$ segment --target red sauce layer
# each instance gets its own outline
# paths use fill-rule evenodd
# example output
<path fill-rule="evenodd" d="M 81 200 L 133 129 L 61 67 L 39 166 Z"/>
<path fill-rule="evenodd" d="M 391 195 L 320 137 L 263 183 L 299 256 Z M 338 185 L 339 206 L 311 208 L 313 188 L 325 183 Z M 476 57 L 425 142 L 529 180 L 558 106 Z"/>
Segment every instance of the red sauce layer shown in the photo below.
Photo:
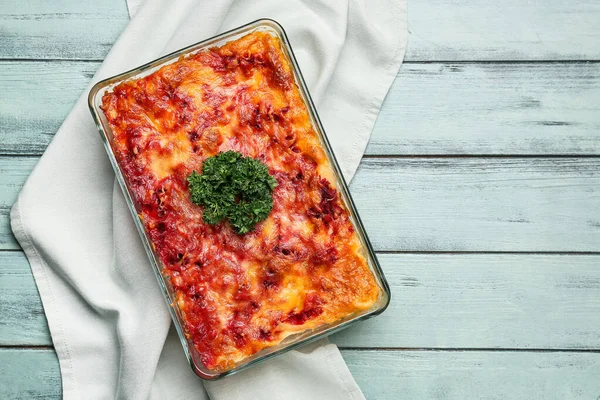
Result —
<path fill-rule="evenodd" d="M 275 345 L 289 335 L 336 321 L 351 314 L 371 307 L 378 299 L 379 289 L 362 253 L 360 243 L 335 185 L 334 175 L 313 128 L 305 105 L 295 84 L 291 68 L 278 39 L 267 33 L 255 32 L 225 45 L 182 58 L 143 78 L 122 83 L 104 96 L 102 106 L 114 136 L 113 148 L 138 206 L 138 211 L 163 266 L 163 273 L 174 289 L 184 320 L 184 328 L 208 369 L 226 370 L 264 348 Z M 273 193 L 274 207 L 269 217 L 246 235 L 237 235 L 226 221 L 213 227 L 202 221 L 202 208 L 190 202 L 186 178 L 194 170 L 201 172 L 202 160 L 228 150 L 234 150 L 264 162 L 279 183 Z"/>

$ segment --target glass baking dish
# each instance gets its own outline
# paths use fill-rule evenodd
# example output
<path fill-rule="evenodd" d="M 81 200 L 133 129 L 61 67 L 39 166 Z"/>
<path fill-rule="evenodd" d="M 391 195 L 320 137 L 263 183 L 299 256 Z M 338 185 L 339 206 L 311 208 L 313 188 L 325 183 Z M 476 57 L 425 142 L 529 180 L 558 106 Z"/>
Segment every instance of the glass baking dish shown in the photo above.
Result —
<path fill-rule="evenodd" d="M 319 339 L 345 328 L 354 323 L 381 313 L 388 307 L 391 295 L 390 290 L 358 214 L 330 145 L 311 99 L 285 32 L 281 25 L 271 19 L 261 19 L 172 53 L 134 69 L 99 82 L 91 89 L 88 98 L 89 108 L 103 140 L 105 147 L 119 183 L 164 296 L 187 358 L 193 371 L 201 378 L 211 380 L 226 376 L 308 343 Z M 254 31 L 266 32 L 279 38 L 283 46 L 282 50 L 292 66 L 295 82 L 306 105 L 313 127 L 319 138 L 335 174 L 337 187 L 342 199 L 350 213 L 352 222 L 361 242 L 364 255 L 380 289 L 380 294 L 376 303 L 369 309 L 349 315 L 333 323 L 305 331 L 289 336 L 277 345 L 266 348 L 247 358 L 228 370 L 210 370 L 204 366 L 194 345 L 185 335 L 183 318 L 175 300 L 174 292 L 168 280 L 163 275 L 160 260 L 150 241 L 144 226 L 138 214 L 139 207 L 136 203 L 115 156 L 112 145 L 112 133 L 104 114 L 100 107 L 103 94 L 122 82 L 147 76 L 165 65 L 177 61 L 180 57 L 216 46 L 221 46 Z"/>

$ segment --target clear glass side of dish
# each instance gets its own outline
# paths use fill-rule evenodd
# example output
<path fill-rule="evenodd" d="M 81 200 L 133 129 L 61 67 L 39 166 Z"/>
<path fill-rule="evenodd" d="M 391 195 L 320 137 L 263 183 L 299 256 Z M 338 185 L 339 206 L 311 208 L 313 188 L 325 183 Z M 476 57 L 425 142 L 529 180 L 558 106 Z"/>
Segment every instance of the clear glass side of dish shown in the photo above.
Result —
<path fill-rule="evenodd" d="M 324 131 L 284 30 L 277 22 L 269 19 L 261 19 L 167 55 L 137 68 L 99 82 L 91 89 L 88 98 L 89 107 L 103 140 L 107 152 L 131 213 L 169 309 L 187 358 L 194 372 L 203 379 L 217 379 L 245 369 L 255 364 L 331 334 L 347 327 L 356 322 L 381 313 L 387 308 L 391 297 L 390 290 L 358 214 L 339 166 Z M 335 174 L 337 187 L 345 204 L 351 215 L 351 219 L 361 242 L 364 255 L 380 289 L 379 299 L 370 309 L 350 315 L 336 322 L 290 336 L 277 345 L 267 348 L 247 358 L 233 368 L 227 370 L 217 371 L 208 369 L 202 364 L 200 356 L 193 345 L 185 335 L 182 315 L 176 304 L 174 291 L 163 275 L 161 263 L 138 214 L 139 208 L 132 195 L 127 181 L 117 161 L 112 147 L 113 137 L 108 122 L 100 108 L 103 94 L 122 82 L 147 76 L 165 65 L 175 62 L 182 56 L 225 44 L 254 31 L 262 31 L 267 32 L 279 38 L 283 46 L 283 51 L 292 66 L 295 80 L 308 111 L 314 128 L 317 133 Z"/>

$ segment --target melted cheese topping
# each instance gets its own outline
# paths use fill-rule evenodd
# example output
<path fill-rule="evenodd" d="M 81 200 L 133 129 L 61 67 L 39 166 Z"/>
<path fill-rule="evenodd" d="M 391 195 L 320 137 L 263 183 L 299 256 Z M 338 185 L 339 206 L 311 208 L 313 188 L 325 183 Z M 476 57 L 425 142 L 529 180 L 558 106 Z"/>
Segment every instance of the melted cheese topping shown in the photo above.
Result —
<path fill-rule="evenodd" d="M 184 318 L 185 330 L 199 352 L 206 367 L 215 370 L 228 370 L 263 348 L 275 345 L 291 334 L 328 324 L 370 307 L 377 301 L 380 291 L 362 253 L 361 245 L 333 180 L 333 172 L 310 121 L 306 107 L 294 82 L 291 68 L 278 39 L 266 33 L 255 32 L 223 46 L 184 57 L 143 78 L 122 83 L 104 96 L 102 107 L 113 131 L 115 153 L 139 206 L 140 214 L 163 266 L 163 273 L 173 287 Z M 226 222 L 214 226 L 206 225 L 202 219 L 202 208 L 191 203 L 186 178 L 194 170 L 201 172 L 202 161 L 228 149 L 262 160 L 279 183 L 273 193 L 274 207 L 269 217 L 248 234 L 239 237 Z"/>

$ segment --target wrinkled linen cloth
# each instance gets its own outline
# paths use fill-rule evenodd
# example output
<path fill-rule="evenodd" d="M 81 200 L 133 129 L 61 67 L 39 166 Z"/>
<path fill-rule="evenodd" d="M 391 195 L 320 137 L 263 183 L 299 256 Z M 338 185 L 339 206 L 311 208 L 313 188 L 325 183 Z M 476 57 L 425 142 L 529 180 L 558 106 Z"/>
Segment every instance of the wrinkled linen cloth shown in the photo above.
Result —
<path fill-rule="evenodd" d="M 118 185 L 87 105 L 88 88 L 77 102 L 24 186 L 11 213 L 12 228 L 30 263 L 41 297 L 59 362 L 64 399 L 202 399 L 208 396 L 213 399 L 363 399 L 336 345 L 321 341 L 216 382 L 204 382 L 192 373 L 171 324 L 170 316 Z M 132 19 L 107 56 L 91 84 L 227 30 L 264 17 L 275 19 L 285 28 L 345 176 L 349 180 L 358 166 L 382 102 L 400 67 L 407 41 L 406 0 L 290 0 L 286 1 L 128 0 Z"/>

